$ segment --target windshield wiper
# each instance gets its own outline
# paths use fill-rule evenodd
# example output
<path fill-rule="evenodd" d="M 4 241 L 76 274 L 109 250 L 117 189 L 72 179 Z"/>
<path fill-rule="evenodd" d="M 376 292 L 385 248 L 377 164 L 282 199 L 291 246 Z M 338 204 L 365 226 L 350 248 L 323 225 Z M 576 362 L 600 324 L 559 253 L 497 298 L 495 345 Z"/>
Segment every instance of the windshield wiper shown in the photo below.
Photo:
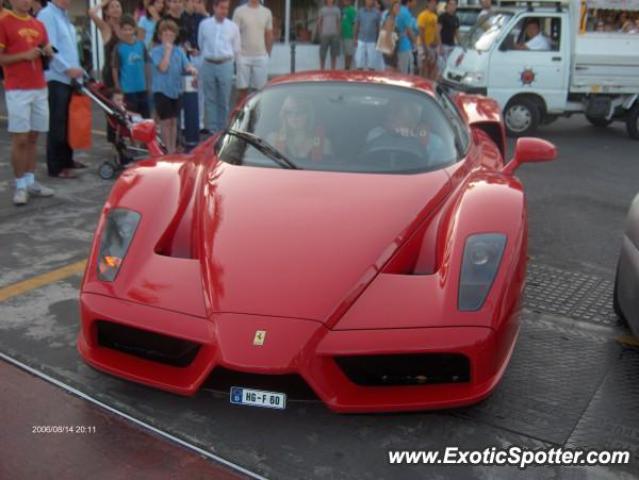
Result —
<path fill-rule="evenodd" d="M 283 168 L 294 169 L 302 169 L 294 163 L 278 150 L 260 137 L 252 133 L 240 130 L 232 129 L 227 129 L 225 133 L 234 136 L 243 140 L 265 155 Z"/>

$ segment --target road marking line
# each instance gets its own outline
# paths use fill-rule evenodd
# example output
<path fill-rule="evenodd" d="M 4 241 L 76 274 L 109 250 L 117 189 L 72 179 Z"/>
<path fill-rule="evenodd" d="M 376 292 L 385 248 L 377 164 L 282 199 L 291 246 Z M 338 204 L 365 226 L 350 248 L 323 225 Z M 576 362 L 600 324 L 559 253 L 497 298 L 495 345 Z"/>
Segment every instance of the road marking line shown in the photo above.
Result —
<path fill-rule="evenodd" d="M 1 352 L 0 353 L 0 358 L 70 393 L 129 421 L 172 442 L 179 444 L 187 449 L 199 454 L 225 466 L 250 478 L 258 480 L 268 480 L 268 479 L 239 465 L 201 448 L 153 426 L 103 402 L 67 384 L 29 366 Z"/>
<path fill-rule="evenodd" d="M 86 264 L 86 260 L 82 260 L 25 280 L 0 288 L 0 303 L 13 297 L 21 295 L 30 291 L 84 272 Z"/>
<path fill-rule="evenodd" d="M 106 132 L 101 130 L 92 130 L 91 132 L 94 134 L 102 136 L 106 136 Z M 8 121 L 8 117 L 3 115 L 0 115 L 0 120 L 7 121 Z"/>

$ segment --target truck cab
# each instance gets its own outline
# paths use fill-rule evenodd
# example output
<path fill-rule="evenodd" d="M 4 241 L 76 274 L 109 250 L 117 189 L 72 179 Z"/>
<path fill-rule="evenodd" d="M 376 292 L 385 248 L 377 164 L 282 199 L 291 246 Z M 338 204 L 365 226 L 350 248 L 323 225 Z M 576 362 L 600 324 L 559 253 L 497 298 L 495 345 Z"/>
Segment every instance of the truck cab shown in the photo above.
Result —
<path fill-rule="evenodd" d="M 637 139 L 637 95 L 639 91 L 639 34 L 615 32 L 589 32 L 586 27 L 590 10 L 586 2 L 601 4 L 608 0 L 566 0 L 562 2 L 538 0 L 533 2 L 509 2 L 509 6 L 501 6 L 489 17 L 472 29 L 464 45 L 455 49 L 450 56 L 443 75 L 443 83 L 457 90 L 487 95 L 497 100 L 502 109 L 507 131 L 512 136 L 528 135 L 542 123 L 549 123 L 558 117 L 582 113 L 596 126 L 604 126 L 615 120 L 626 120 L 630 136 Z"/>

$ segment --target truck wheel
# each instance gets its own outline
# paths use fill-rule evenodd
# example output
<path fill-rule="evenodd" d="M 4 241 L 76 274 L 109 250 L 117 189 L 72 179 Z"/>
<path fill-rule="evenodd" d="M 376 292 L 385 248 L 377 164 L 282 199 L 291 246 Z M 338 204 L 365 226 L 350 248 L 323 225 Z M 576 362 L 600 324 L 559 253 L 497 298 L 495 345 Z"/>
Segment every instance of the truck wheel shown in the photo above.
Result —
<path fill-rule="evenodd" d="M 506 107 L 504 111 L 504 118 L 507 134 L 514 137 L 524 136 L 530 134 L 536 129 L 540 122 L 541 114 L 539 107 L 536 102 L 528 98 L 523 97 L 511 100 Z"/>
<path fill-rule="evenodd" d="M 611 124 L 613 120 L 600 117 L 593 117 L 586 114 L 586 118 L 593 126 L 600 127 L 606 127 Z"/>
<path fill-rule="evenodd" d="M 626 118 L 626 126 L 628 135 L 633 139 L 639 140 L 639 103 L 635 103 L 635 104 L 628 112 Z"/>

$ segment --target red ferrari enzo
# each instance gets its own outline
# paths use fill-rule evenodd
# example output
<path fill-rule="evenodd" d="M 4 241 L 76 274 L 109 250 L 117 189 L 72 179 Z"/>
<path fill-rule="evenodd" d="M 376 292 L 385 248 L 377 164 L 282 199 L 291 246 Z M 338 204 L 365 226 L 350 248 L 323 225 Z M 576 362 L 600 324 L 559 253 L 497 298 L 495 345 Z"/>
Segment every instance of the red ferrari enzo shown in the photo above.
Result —
<path fill-rule="evenodd" d="M 449 93 L 421 78 L 387 74 L 332 72 L 309 72 L 278 79 L 240 105 L 232 115 L 228 129 L 187 154 L 149 159 L 125 171 L 115 184 L 101 215 L 81 291 L 81 329 L 77 348 L 91 366 L 122 378 L 183 395 L 192 395 L 211 377 L 226 376 L 231 403 L 276 408 L 286 406 L 288 380 L 304 384 L 334 412 L 361 412 L 415 410 L 456 407 L 477 402 L 490 394 L 504 373 L 516 341 L 527 256 L 527 214 L 523 187 L 513 173 L 521 163 L 552 160 L 556 153 L 554 145 L 536 138 L 519 138 L 512 160 L 505 164 L 506 145 L 500 109 L 491 98 Z M 263 389 L 263 380 L 287 379 L 276 389 Z"/>

